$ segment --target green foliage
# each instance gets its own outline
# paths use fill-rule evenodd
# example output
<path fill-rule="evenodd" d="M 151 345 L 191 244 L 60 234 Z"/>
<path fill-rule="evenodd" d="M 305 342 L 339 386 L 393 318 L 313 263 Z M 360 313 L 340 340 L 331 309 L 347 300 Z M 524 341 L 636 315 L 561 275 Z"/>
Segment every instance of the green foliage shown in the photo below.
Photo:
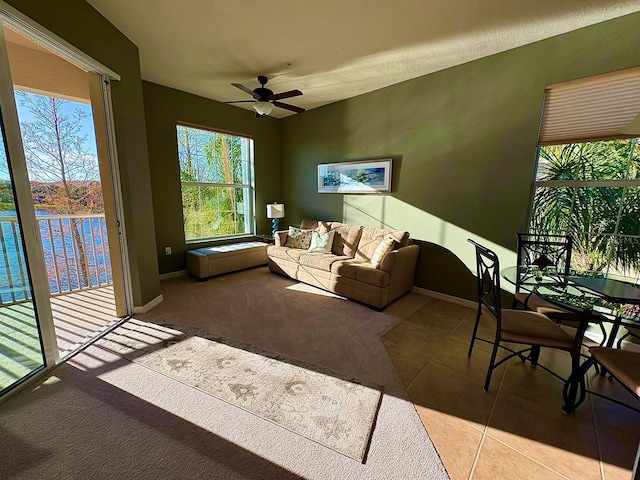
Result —
<path fill-rule="evenodd" d="M 616 181 L 640 179 L 640 148 L 636 139 L 549 146 L 541 148 L 537 181 L 551 182 L 537 188 L 534 196 L 530 232 L 565 234 L 572 235 L 577 255 L 573 255 L 578 267 L 591 270 L 600 270 L 610 265 L 622 271 L 640 270 L 640 243 L 636 237 L 640 236 L 640 186 L 616 185 Z M 599 182 L 593 186 L 553 186 L 553 182 L 574 181 Z"/>
<path fill-rule="evenodd" d="M 185 238 L 190 240 L 234 235 L 247 232 L 245 217 L 249 191 L 245 186 L 251 182 L 248 176 L 248 155 L 245 151 L 247 140 L 237 136 L 187 127 L 177 126 L 178 150 L 182 188 L 182 195 Z"/>
<path fill-rule="evenodd" d="M 15 210 L 15 202 L 13 194 L 13 187 L 10 180 L 0 180 L 0 210 Z M 9 207 L 4 209 L 4 206 Z"/>

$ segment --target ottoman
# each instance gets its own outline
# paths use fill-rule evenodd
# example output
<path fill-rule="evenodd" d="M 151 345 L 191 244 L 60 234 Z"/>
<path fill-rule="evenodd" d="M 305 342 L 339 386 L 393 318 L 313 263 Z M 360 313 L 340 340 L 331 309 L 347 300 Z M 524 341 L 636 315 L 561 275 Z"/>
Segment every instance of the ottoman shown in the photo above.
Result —
<path fill-rule="evenodd" d="M 267 243 L 254 241 L 208 247 L 191 250 L 187 251 L 187 269 L 190 274 L 202 280 L 212 276 L 227 273 L 257 266 L 266 265 L 268 260 L 267 253 Z"/>

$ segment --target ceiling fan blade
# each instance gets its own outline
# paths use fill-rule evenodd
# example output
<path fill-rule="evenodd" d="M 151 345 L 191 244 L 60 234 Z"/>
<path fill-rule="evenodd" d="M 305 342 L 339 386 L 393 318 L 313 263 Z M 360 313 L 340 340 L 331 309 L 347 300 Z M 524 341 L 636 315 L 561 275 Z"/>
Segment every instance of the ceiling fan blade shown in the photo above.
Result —
<path fill-rule="evenodd" d="M 231 85 L 241 90 L 250 95 L 257 100 L 259 100 L 260 96 L 248 88 L 241 84 L 235 83 L 231 83 Z"/>
<path fill-rule="evenodd" d="M 297 90 L 292 90 L 285 92 L 280 93 L 271 95 L 268 98 L 268 100 L 277 100 L 299 96 L 303 94 L 302 92 L 296 89 Z"/>
<path fill-rule="evenodd" d="M 297 113 L 301 113 L 305 112 L 305 109 L 303 108 L 287 104 L 275 101 L 273 103 L 274 105 Z"/>
<path fill-rule="evenodd" d="M 256 101 L 254 100 L 241 100 L 237 101 L 231 101 L 223 102 L 227 104 L 234 103 L 242 103 L 249 102 L 253 103 Z"/>

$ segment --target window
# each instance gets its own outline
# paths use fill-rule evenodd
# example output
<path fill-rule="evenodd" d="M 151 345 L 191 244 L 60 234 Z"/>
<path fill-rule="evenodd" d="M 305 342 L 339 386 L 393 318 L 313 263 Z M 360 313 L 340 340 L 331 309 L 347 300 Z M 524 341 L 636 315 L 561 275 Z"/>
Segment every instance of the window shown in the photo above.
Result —
<path fill-rule="evenodd" d="M 640 96 L 637 92 L 640 87 L 640 69 L 634 68 L 548 86 L 545 93 L 545 103 L 540 133 L 537 164 L 529 226 L 530 233 L 568 234 L 573 237 L 572 267 L 621 275 L 637 280 L 640 275 L 640 147 L 637 140 L 640 135 Z"/>
<path fill-rule="evenodd" d="M 640 271 L 640 147 L 637 139 L 630 139 L 547 146 L 540 147 L 530 222 L 530 233 L 568 234 L 572 236 L 574 243 L 572 266 L 578 269 L 608 272 L 637 278 Z"/>
<path fill-rule="evenodd" d="M 187 242 L 238 236 L 253 233 L 254 228 L 253 213 L 254 190 L 253 167 L 253 140 L 245 137 L 182 125 L 177 125 L 177 133 L 185 238 Z"/>

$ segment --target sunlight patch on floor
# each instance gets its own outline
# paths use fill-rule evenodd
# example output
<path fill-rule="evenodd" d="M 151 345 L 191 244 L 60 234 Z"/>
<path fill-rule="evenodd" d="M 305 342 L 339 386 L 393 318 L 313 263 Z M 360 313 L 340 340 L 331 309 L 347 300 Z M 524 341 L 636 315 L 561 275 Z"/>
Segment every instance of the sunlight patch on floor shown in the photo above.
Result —
<path fill-rule="evenodd" d="M 297 291 L 307 293 L 335 298 L 343 300 L 347 300 L 346 298 L 333 293 L 302 283 L 296 284 L 285 288 L 288 290 Z"/>

